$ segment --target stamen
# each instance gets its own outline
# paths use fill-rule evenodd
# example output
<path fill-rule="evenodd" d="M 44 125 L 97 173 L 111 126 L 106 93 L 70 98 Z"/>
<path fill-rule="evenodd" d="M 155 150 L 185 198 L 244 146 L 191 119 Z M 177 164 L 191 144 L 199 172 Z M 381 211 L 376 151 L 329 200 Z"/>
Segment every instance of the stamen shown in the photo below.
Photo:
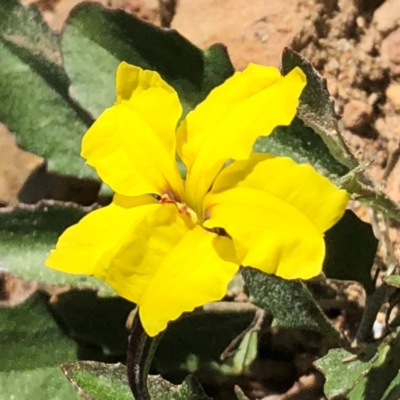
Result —
<path fill-rule="evenodd" d="M 170 198 L 168 194 L 163 194 L 162 196 L 161 194 L 160 200 L 159 200 L 161 204 L 175 204 L 176 202 L 176 201 Z"/>
<path fill-rule="evenodd" d="M 177 201 L 173 198 L 170 197 L 168 193 L 164 193 L 160 198 L 159 202 L 162 204 L 175 204 L 178 209 L 178 211 L 181 215 L 185 215 L 190 217 L 192 221 L 196 224 L 198 222 L 198 218 L 196 213 L 189 207 L 185 204 Z"/>
<path fill-rule="evenodd" d="M 177 194 L 170 188 L 167 188 L 162 196 L 166 195 L 170 199 L 175 202 L 180 203 L 181 201 L 181 200 L 178 194 Z"/>

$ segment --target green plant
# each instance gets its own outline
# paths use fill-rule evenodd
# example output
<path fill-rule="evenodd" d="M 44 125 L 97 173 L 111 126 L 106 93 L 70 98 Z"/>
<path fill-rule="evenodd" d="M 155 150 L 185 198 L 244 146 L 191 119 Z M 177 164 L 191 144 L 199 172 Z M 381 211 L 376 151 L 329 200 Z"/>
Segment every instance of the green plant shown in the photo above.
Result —
<path fill-rule="evenodd" d="M 34 7 L 22 7 L 17 0 L 3 0 L 0 5 L 0 120 L 15 134 L 20 145 L 46 159 L 48 164 L 44 169 L 46 185 L 54 185 L 53 174 L 63 177 L 72 176 L 82 183 L 81 190 L 89 190 L 87 182 L 95 182 L 97 201 L 100 182 L 83 180 L 96 176 L 79 155 L 80 142 L 84 133 L 102 111 L 114 101 L 115 71 L 121 60 L 157 72 L 177 91 L 186 114 L 235 72 L 224 46 L 215 45 L 204 51 L 197 48 L 176 32 L 161 30 L 121 11 L 112 11 L 95 4 L 83 4 L 73 10 L 60 37 L 50 30 Z M 344 281 L 353 280 L 363 285 L 369 296 L 357 338 L 357 346 L 349 345 L 331 325 L 305 283 L 300 281 L 288 281 L 247 268 L 241 272 L 255 304 L 247 307 L 227 302 L 217 303 L 170 326 L 163 338 L 153 363 L 154 370 L 178 384 L 190 373 L 201 382 L 209 382 L 212 375 L 216 382 L 231 383 L 251 367 L 257 356 L 260 335 L 272 329 L 307 330 L 319 335 L 328 352 L 315 365 L 326 377 L 325 393 L 328 398 L 369 399 L 398 399 L 399 391 L 396 344 L 399 339 L 396 319 L 388 335 L 380 343 L 368 344 L 377 311 L 384 301 L 393 301 L 398 294 L 398 275 L 389 275 L 382 286 L 376 288 L 370 274 L 378 244 L 370 226 L 360 221 L 351 211 L 347 211 L 341 221 L 326 233 L 327 255 L 322 269 L 328 278 Z M 58 364 L 82 397 L 97 399 L 130 399 L 124 366 L 104 364 L 125 360 L 127 335 L 125 322 L 134 304 L 117 297 L 109 287 L 94 278 L 67 275 L 47 269 L 43 265 L 45 257 L 61 232 L 98 206 L 83 207 L 66 203 L 44 201 L 33 207 L 19 207 L 0 214 L 0 263 L 10 276 L 42 282 L 42 291 L 17 307 L 0 309 L 0 349 L 3 354 L 0 381 L 6 396 L 27 397 L 35 393 L 41 398 L 73 399 L 78 397 L 60 378 Z M 289 126 L 276 128 L 271 136 L 256 140 L 253 150 L 291 158 L 297 162 L 309 164 L 336 185 L 347 190 L 352 196 L 386 217 L 400 221 L 400 206 L 387 197 L 367 175 L 345 143 L 338 129 L 330 97 L 323 80 L 308 62 L 290 49 L 285 49 L 282 56 L 282 73 L 286 74 L 295 67 L 300 67 L 307 77 L 307 85 L 301 97 L 297 115 Z M 150 391 L 154 399 L 205 397 L 198 382 L 189 377 L 179 387 L 159 378 L 151 378 Z M 234 355 L 221 361 L 220 356 L 235 340 L 238 345 L 231 348 Z M 67 285 L 67 290 L 55 296 L 56 288 Z"/>

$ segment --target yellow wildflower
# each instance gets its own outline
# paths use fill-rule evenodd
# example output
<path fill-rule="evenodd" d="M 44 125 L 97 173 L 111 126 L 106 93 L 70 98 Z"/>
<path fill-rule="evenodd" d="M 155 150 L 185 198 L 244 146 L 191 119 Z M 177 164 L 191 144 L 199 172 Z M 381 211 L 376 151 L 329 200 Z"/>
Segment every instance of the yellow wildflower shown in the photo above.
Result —
<path fill-rule="evenodd" d="M 95 275 L 109 283 L 119 295 L 137 304 L 143 326 L 148 335 L 154 336 L 165 329 L 169 321 L 177 319 L 182 313 L 224 296 L 228 283 L 241 265 L 248 266 L 288 279 L 313 277 L 321 271 L 325 250 L 323 235 L 343 214 L 348 198 L 346 192 L 337 188 L 308 165 L 299 165 L 287 158 L 251 153 L 256 137 L 270 134 L 276 126 L 290 124 L 296 112 L 299 97 L 306 83 L 305 75 L 297 67 L 283 78 L 277 69 L 252 64 L 215 89 L 181 122 L 182 109 L 177 93 L 155 72 L 122 63 L 117 70 L 117 102 L 99 117 L 83 138 L 82 155 L 101 177 L 116 193 L 110 205 L 91 213 L 63 233 L 46 263 L 50 267 L 70 273 Z M 176 162 L 176 151 L 187 168 L 186 181 L 182 180 Z"/>

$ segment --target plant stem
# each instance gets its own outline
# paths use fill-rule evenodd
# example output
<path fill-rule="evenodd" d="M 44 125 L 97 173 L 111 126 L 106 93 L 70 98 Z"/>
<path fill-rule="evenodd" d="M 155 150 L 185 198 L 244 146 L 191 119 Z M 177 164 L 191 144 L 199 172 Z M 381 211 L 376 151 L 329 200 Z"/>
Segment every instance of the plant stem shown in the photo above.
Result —
<path fill-rule="evenodd" d="M 134 319 L 129 340 L 127 356 L 127 375 L 129 385 L 135 400 L 151 400 L 148 390 L 147 383 L 147 379 L 153 357 L 156 349 L 162 336 L 162 334 L 155 337 L 149 337 L 144 330 L 143 326 L 140 319 L 139 313 L 137 313 Z"/>
<path fill-rule="evenodd" d="M 399 289 L 395 287 L 383 283 L 380 287 L 377 288 L 373 294 L 367 297 L 366 303 L 363 314 L 358 331 L 356 337 L 357 343 L 367 343 L 373 341 L 373 325 L 376 319 L 376 317 L 383 304 L 389 300 Z"/>

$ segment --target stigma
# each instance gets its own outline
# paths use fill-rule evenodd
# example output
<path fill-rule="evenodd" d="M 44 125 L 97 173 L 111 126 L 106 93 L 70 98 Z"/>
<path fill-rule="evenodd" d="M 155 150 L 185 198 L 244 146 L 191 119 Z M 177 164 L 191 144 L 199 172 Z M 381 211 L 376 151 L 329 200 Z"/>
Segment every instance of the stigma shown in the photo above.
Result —
<path fill-rule="evenodd" d="M 160 200 L 159 199 L 160 204 L 174 204 L 177 208 L 179 213 L 182 215 L 190 217 L 190 218 L 194 224 L 198 224 L 198 219 L 197 215 L 194 210 L 193 210 L 187 205 L 186 204 L 176 200 L 175 196 L 172 197 L 167 193 L 163 194 L 162 193 Z"/>

